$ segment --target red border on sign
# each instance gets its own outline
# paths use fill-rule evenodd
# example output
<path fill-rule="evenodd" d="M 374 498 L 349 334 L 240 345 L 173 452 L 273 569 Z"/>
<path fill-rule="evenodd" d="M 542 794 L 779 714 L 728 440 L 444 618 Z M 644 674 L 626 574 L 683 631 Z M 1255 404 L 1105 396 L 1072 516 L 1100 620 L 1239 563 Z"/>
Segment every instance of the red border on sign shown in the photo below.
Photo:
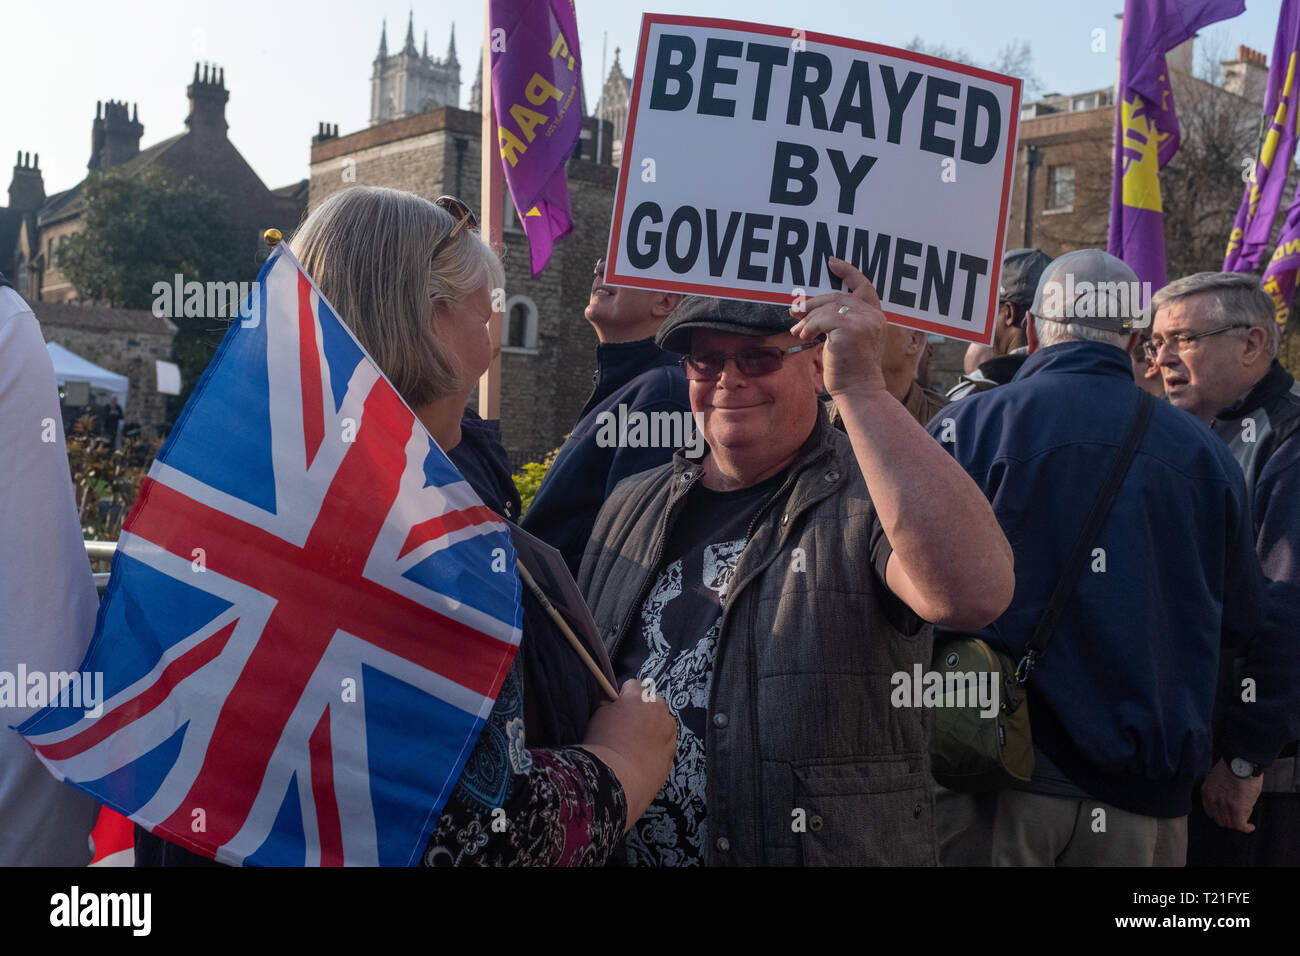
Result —
<path fill-rule="evenodd" d="M 788 38 L 796 36 L 793 30 L 772 25 L 716 18 L 644 13 L 634 73 L 636 78 L 629 107 L 629 117 L 617 182 L 610 238 L 607 248 L 605 281 L 611 285 L 782 304 L 790 301 L 789 295 L 661 279 L 652 281 L 617 273 L 623 206 L 630 170 L 627 158 L 634 155 L 634 137 L 650 29 L 659 24 L 738 30 Z M 808 41 L 907 60 L 1011 87 L 1012 98 L 1008 142 L 1005 159 L 1004 180 L 994 253 L 989 278 L 988 321 L 983 335 L 905 315 L 884 309 L 887 320 L 896 325 L 987 345 L 993 342 L 997 296 L 1017 146 L 1021 81 L 980 68 L 869 42 L 807 31 L 803 32 Z"/>

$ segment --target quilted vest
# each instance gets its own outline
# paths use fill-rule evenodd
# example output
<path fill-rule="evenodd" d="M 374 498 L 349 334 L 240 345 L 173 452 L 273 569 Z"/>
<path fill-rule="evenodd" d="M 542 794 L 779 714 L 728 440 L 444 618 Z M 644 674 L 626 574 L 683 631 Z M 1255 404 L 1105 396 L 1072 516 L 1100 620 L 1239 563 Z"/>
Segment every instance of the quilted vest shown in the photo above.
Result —
<path fill-rule="evenodd" d="M 923 709 L 891 707 L 892 675 L 929 667 L 932 637 L 929 624 L 909 636 L 893 626 L 882 608 L 868 548 L 875 511 L 846 436 L 828 426 L 822 411 L 815 434 L 783 485 L 754 523 L 727 596 L 712 678 L 706 739 L 708 865 L 938 865 L 928 758 L 929 716 Z M 670 464 L 620 482 L 599 514 L 578 579 L 612 659 L 622 641 L 636 638 L 640 608 L 657 573 L 664 547 L 687 492 L 702 474 L 701 464 L 679 452 Z"/>

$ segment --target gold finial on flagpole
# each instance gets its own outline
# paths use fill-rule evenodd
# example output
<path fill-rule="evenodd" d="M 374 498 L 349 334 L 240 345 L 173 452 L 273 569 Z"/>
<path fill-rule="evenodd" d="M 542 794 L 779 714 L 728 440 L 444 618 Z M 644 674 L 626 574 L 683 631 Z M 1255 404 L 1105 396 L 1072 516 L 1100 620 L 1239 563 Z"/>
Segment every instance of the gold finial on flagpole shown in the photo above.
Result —
<path fill-rule="evenodd" d="M 283 237 L 280 231 L 274 228 L 268 228 L 263 235 L 263 240 L 269 247 L 273 248 L 281 242 Z"/>

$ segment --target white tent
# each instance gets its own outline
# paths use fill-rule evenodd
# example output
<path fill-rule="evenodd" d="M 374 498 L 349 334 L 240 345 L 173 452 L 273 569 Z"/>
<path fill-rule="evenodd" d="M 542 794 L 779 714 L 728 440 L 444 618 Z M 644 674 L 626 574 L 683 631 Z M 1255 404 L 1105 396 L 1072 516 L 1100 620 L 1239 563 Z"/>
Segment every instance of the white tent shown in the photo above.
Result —
<path fill-rule="evenodd" d="M 100 367 L 55 343 L 51 342 L 45 345 L 53 365 L 57 384 L 62 386 L 67 382 L 89 382 L 92 391 L 106 392 L 116 396 L 120 406 L 125 411 L 129 386 L 129 378 Z"/>

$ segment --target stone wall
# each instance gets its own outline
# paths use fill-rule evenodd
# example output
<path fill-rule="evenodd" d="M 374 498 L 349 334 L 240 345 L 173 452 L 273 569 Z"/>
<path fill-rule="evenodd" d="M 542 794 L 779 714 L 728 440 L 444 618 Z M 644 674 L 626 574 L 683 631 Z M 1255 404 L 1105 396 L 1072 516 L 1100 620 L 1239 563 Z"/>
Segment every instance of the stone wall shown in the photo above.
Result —
<path fill-rule="evenodd" d="M 155 317 L 148 311 L 40 302 L 33 305 L 45 341 L 57 343 L 88 361 L 114 372 L 128 376 L 130 380 L 124 422 L 141 424 L 143 435 L 152 438 L 165 423 L 167 396 L 156 392 L 156 360 L 172 361 L 172 344 L 176 329 L 169 320 Z"/>
<path fill-rule="evenodd" d="M 613 166 L 571 159 L 567 169 L 575 230 L 556 244 L 550 263 L 535 280 L 530 274 L 528 242 L 508 207 L 503 241 L 507 300 L 525 296 L 537 309 L 536 348 L 503 349 L 501 408 L 503 442 L 515 465 L 540 458 L 559 444 L 572 427 L 591 390 L 597 339 L 582 314 L 589 299 L 594 262 L 606 250 L 617 170 Z M 477 211 L 480 205 L 480 115 L 447 107 L 316 143 L 312 150 L 309 210 L 334 193 L 355 184 L 401 188 L 432 200 L 444 193 L 459 196 Z"/>

